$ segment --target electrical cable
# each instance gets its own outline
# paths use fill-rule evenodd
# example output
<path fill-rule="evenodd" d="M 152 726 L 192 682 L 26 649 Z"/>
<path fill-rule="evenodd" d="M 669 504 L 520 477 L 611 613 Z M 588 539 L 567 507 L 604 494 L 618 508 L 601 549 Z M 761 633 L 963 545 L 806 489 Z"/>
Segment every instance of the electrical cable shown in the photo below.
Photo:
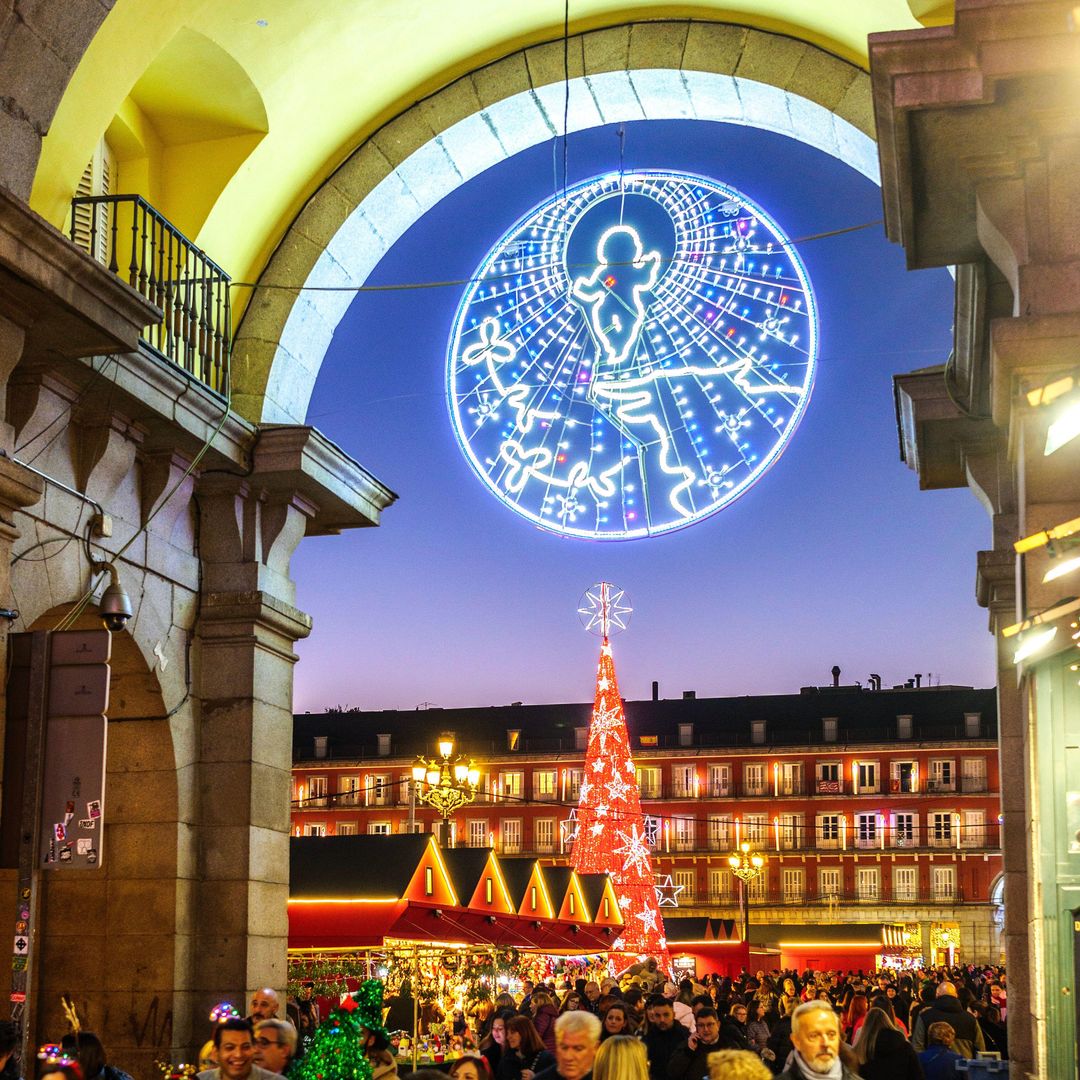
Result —
<path fill-rule="evenodd" d="M 499 275 L 487 275 L 482 278 L 478 277 L 380 285 L 317 286 L 276 283 L 230 282 L 230 288 L 245 289 L 284 290 L 296 293 L 301 292 L 359 293 L 400 292 L 440 288 L 458 288 L 476 284 L 482 280 L 488 282 L 513 279 L 520 275 L 517 271 Z M 879 218 L 873 220 L 792 239 L 789 244 L 796 246 L 820 240 L 828 239 L 882 225 L 885 219 Z M 662 265 L 691 265 L 690 260 L 673 258 L 659 260 Z M 566 270 L 594 267 L 596 263 L 567 263 Z M 614 267 L 631 265 L 631 261 L 619 261 L 608 264 Z"/>

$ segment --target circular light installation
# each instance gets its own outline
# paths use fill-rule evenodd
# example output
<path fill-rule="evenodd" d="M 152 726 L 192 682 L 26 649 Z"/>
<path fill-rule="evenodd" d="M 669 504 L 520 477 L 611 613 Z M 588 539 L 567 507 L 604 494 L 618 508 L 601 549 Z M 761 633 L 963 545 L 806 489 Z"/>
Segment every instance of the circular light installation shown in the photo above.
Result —
<path fill-rule="evenodd" d="M 453 426 L 466 456 L 485 484 L 510 507 L 545 530 L 587 539 L 631 539 L 668 533 L 714 514 L 743 494 L 783 452 L 807 406 L 815 372 L 818 319 L 809 277 L 790 240 L 766 212 L 737 190 L 711 179 L 672 171 L 653 170 L 600 176 L 555 195 L 517 221 L 492 248 L 479 267 L 458 308 L 448 348 L 448 396 Z"/>

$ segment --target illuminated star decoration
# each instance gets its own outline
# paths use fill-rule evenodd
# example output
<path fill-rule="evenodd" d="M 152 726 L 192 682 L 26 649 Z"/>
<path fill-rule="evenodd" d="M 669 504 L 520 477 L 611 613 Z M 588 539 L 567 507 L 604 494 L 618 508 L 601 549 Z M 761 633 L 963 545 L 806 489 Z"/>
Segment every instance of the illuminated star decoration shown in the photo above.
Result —
<path fill-rule="evenodd" d="M 659 907 L 677 908 L 679 906 L 678 899 L 679 895 L 685 890 L 685 886 L 674 884 L 671 875 L 658 876 L 655 886 L 657 900 Z"/>
<path fill-rule="evenodd" d="M 616 829 L 616 835 L 622 842 L 621 846 L 614 848 L 615 853 L 623 856 L 625 861 L 622 868 L 624 872 L 643 872 L 651 867 L 651 858 L 648 845 L 643 832 L 639 832 L 636 824 L 633 824 L 629 834 Z"/>
<path fill-rule="evenodd" d="M 484 485 L 509 508 L 545 530 L 587 539 L 630 539 L 658 535 L 692 524 L 735 502 L 781 456 L 807 408 L 817 360 L 817 311 L 808 274 L 791 242 L 766 212 L 745 195 L 713 179 L 666 170 L 618 171 L 563 189 L 516 221 L 492 247 L 464 290 L 448 343 L 446 371 L 451 420 L 462 451 Z"/>
<path fill-rule="evenodd" d="M 578 613 L 585 629 L 605 639 L 610 638 L 613 634 L 626 629 L 633 610 L 624 591 L 606 582 L 600 582 L 584 592 L 579 604 Z M 610 688 L 613 682 L 602 675 L 598 681 L 598 689 L 604 691 Z"/>
<path fill-rule="evenodd" d="M 645 815 L 645 834 L 647 842 L 651 847 L 655 847 L 659 841 L 661 823 L 659 818 L 651 815 Z"/>

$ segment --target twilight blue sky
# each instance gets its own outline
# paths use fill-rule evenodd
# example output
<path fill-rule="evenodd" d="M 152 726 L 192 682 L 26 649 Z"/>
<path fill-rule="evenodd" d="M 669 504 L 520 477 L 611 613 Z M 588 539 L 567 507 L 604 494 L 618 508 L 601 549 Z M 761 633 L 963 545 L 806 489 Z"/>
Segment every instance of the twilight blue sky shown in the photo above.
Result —
<path fill-rule="evenodd" d="M 655 678 L 667 698 L 692 688 L 701 696 L 796 692 L 801 685 L 828 683 L 834 662 L 849 683 L 879 672 L 887 687 L 920 672 L 944 683 L 993 685 L 993 643 L 974 597 L 974 552 L 990 540 L 986 516 L 968 491 L 919 492 L 916 477 L 898 458 L 891 374 L 943 361 L 951 344 L 952 288 L 947 271 L 905 272 L 902 252 L 876 227 L 799 245 L 817 294 L 821 324 L 818 375 L 808 411 L 782 457 L 748 494 L 710 519 L 671 535 L 623 543 L 577 541 L 542 532 L 501 504 L 472 472 L 454 438 L 444 394 L 447 339 L 462 289 L 440 288 L 359 294 L 338 329 L 316 384 L 308 419 L 400 495 L 379 529 L 303 541 L 293 563 L 300 607 L 315 617 L 313 636 L 298 646 L 295 707 L 315 712 L 331 705 L 410 709 L 425 701 L 448 707 L 591 700 L 597 640 L 580 629 L 575 607 L 584 588 L 604 578 L 627 590 L 635 609 L 630 631 L 615 639 L 615 658 L 624 697 L 646 697 Z M 834 159 L 784 137 L 731 125 L 675 121 L 626 124 L 625 168 L 681 168 L 729 183 L 762 205 L 796 239 L 881 218 L 878 187 Z M 411 229 L 377 267 L 369 284 L 467 279 L 507 226 L 552 193 L 552 147 L 548 143 L 491 169 L 446 198 Z M 618 134 L 610 127 L 570 136 L 569 182 L 619 168 Z"/>

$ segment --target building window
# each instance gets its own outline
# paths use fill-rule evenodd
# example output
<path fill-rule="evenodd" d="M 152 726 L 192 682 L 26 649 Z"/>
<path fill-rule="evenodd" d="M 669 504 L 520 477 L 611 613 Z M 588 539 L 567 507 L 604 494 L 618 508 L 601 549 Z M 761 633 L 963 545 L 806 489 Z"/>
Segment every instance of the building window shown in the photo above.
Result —
<path fill-rule="evenodd" d="M 728 851 L 732 848 L 731 831 L 731 820 L 728 815 L 709 815 L 707 823 L 709 849 L 713 851 Z"/>
<path fill-rule="evenodd" d="M 354 836 L 358 834 L 357 824 L 354 822 L 338 822 L 336 825 L 336 835 L 341 836 Z"/>
<path fill-rule="evenodd" d="M 894 815 L 893 822 L 893 832 L 894 846 L 907 848 L 917 846 L 917 837 L 916 833 L 917 825 L 916 815 L 912 812 L 899 812 Z"/>
<path fill-rule="evenodd" d="M 841 763 L 837 761 L 830 762 L 819 762 L 816 766 L 817 779 L 816 788 L 818 794 L 842 794 L 842 786 Z"/>
<path fill-rule="evenodd" d="M 553 801 L 557 796 L 557 769 L 545 770 L 535 770 L 533 774 L 534 786 L 534 798 L 541 801 Z"/>
<path fill-rule="evenodd" d="M 520 729 L 507 729 L 507 749 L 510 751 L 517 751 L 520 749 L 521 735 Z"/>
<path fill-rule="evenodd" d="M 985 811 L 980 810 L 963 810 L 960 827 L 960 844 L 964 847 L 984 847 L 986 842 L 986 832 Z"/>
<path fill-rule="evenodd" d="M 690 818 L 674 817 L 672 821 L 672 829 L 674 840 L 675 851 L 686 852 L 694 850 L 695 832 L 695 819 Z"/>
<path fill-rule="evenodd" d="M 956 898 L 956 870 L 954 866 L 934 866 L 932 870 L 932 889 L 933 899 L 938 902 L 950 901 Z"/>
<path fill-rule="evenodd" d="M 692 903 L 695 897 L 695 885 L 696 873 L 692 870 L 674 870 L 673 875 L 673 882 L 675 886 L 681 886 L 682 890 L 677 897 L 678 905 Z"/>
<path fill-rule="evenodd" d="M 801 795 L 803 791 L 803 766 L 801 762 L 786 762 L 780 764 L 779 775 L 779 794 L 784 795 Z"/>
<path fill-rule="evenodd" d="M 976 739 L 981 737 L 981 713 L 965 713 L 964 724 L 966 737 Z"/>
<path fill-rule="evenodd" d="M 387 774 L 370 774 L 366 779 L 365 789 L 366 793 L 365 805 L 382 806 L 390 805 L 392 801 L 392 777 Z"/>
<path fill-rule="evenodd" d="M 893 874 L 893 899 L 897 902 L 915 902 L 918 898 L 918 867 L 895 867 Z"/>
<path fill-rule="evenodd" d="M 470 819 L 467 823 L 467 838 L 466 842 L 468 847 L 478 848 L 487 846 L 488 842 L 488 821 L 479 819 Z"/>
<path fill-rule="evenodd" d="M 434 884 L 433 867 L 425 867 L 425 880 L 424 891 L 426 896 L 432 896 L 434 893 Z"/>
<path fill-rule="evenodd" d="M 876 846 L 878 842 L 878 815 L 872 812 L 855 814 L 855 831 L 856 847 L 867 848 Z"/>
<path fill-rule="evenodd" d="M 878 767 L 876 762 L 857 762 L 855 766 L 856 794 L 876 794 L 878 790 Z"/>
<path fill-rule="evenodd" d="M 987 766 L 986 759 L 982 757 L 966 757 L 961 759 L 961 777 L 962 791 L 966 793 L 980 793 L 988 790 L 987 777 Z"/>
<path fill-rule="evenodd" d="M 927 791 L 948 792 L 955 791 L 955 762 L 950 759 L 931 759 L 929 769 L 929 779 L 927 787 Z"/>
<path fill-rule="evenodd" d="M 636 769 L 636 773 L 641 797 L 647 799 L 655 799 L 661 797 L 661 768 L 652 766 L 641 766 Z"/>
<path fill-rule="evenodd" d="M 358 806 L 361 801 L 361 782 L 359 776 L 354 775 L 350 776 L 340 776 L 339 781 L 339 795 L 336 805 L 343 806 Z"/>
<path fill-rule="evenodd" d="M 731 793 L 731 766 L 727 764 L 709 764 L 708 769 L 708 776 L 709 796 L 714 798 L 719 797 L 728 797 Z"/>
<path fill-rule="evenodd" d="M 692 723 L 678 723 L 678 745 L 681 747 L 691 747 L 693 744 L 693 738 L 694 728 Z"/>
<path fill-rule="evenodd" d="M 801 846 L 802 824 L 803 819 L 801 814 L 791 813 L 781 813 L 779 817 L 779 843 L 782 850 L 795 850 Z"/>
<path fill-rule="evenodd" d="M 824 849 L 839 849 L 841 839 L 841 818 L 839 814 L 830 813 L 818 815 L 816 828 L 817 836 L 817 847 Z"/>
<path fill-rule="evenodd" d="M 522 819 L 502 819 L 501 824 L 501 831 L 502 853 L 507 854 L 519 854 L 522 849 Z"/>
<path fill-rule="evenodd" d="M 744 764 L 743 777 L 744 795 L 766 795 L 765 780 L 765 764 Z"/>
<path fill-rule="evenodd" d="M 841 867 L 820 867 L 818 871 L 818 884 L 819 896 L 823 899 L 830 897 L 841 897 Z"/>
<path fill-rule="evenodd" d="M 943 812 L 934 812 L 929 815 L 929 833 L 930 845 L 934 847 L 946 847 L 951 846 L 954 840 L 953 829 L 953 821 L 954 815 L 950 810 Z"/>
<path fill-rule="evenodd" d="M 555 842 L 555 819 L 546 818 L 535 820 L 533 824 L 535 848 L 538 852 L 549 853 L 554 850 Z"/>
<path fill-rule="evenodd" d="M 305 823 L 303 828 L 305 836 L 309 836 L 322 837 L 326 835 L 326 825 L 323 823 Z"/>
<path fill-rule="evenodd" d="M 804 871 L 800 869 L 783 868 L 782 873 L 782 899 L 784 904 L 793 904 L 802 903 L 804 898 Z"/>
<path fill-rule="evenodd" d="M 328 736 L 315 736 L 313 741 L 314 747 L 314 757 L 317 759 L 325 759 L 328 755 Z"/>
<path fill-rule="evenodd" d="M 836 742 L 838 735 L 838 718 L 832 717 L 822 718 L 822 742 Z"/>
<path fill-rule="evenodd" d="M 762 903 L 768 900 L 768 873 L 764 872 L 759 875 L 750 881 L 747 894 L 750 902 L 755 903 Z"/>
<path fill-rule="evenodd" d="M 880 870 L 876 868 L 856 867 L 856 891 L 857 899 L 861 902 L 877 902 L 880 897 Z"/>
<path fill-rule="evenodd" d="M 910 715 L 897 715 L 897 738 L 901 740 L 910 740 L 913 735 L 913 717 Z"/>
<path fill-rule="evenodd" d="M 892 761 L 890 765 L 890 792 L 895 793 L 912 793 L 916 791 L 917 773 L 917 764 L 913 761 Z"/>
<path fill-rule="evenodd" d="M 575 803 L 579 800 L 580 789 L 584 774 L 584 769 L 571 769 L 569 772 L 569 799 Z"/>
<path fill-rule="evenodd" d="M 308 782 L 308 791 L 309 795 L 308 802 L 309 806 L 327 806 L 327 797 L 328 785 L 326 776 L 311 776 Z"/>
<path fill-rule="evenodd" d="M 524 773 L 520 771 L 504 771 L 499 774 L 499 792 L 503 799 L 510 799 L 521 800 L 523 793 L 523 783 Z"/>
<path fill-rule="evenodd" d="M 579 727 L 574 728 L 574 741 L 575 749 L 580 750 L 586 750 L 588 739 L 588 727 Z"/>
<path fill-rule="evenodd" d="M 489 904 L 493 903 L 493 882 L 491 876 L 487 876 L 485 879 L 485 902 Z"/>
<path fill-rule="evenodd" d="M 369 822 L 367 826 L 367 835 L 391 835 L 391 823 L 387 821 L 380 822 Z"/>
<path fill-rule="evenodd" d="M 711 868 L 708 873 L 709 889 L 709 901 L 713 903 L 730 903 L 732 899 L 732 891 L 733 876 L 730 870 Z"/>
<path fill-rule="evenodd" d="M 390 755 L 391 749 L 391 735 L 388 733 L 377 734 L 377 752 L 378 756 L 385 757 Z"/>
<path fill-rule="evenodd" d="M 767 843 L 767 823 L 766 814 L 746 814 L 743 820 L 744 829 L 742 838 L 753 845 L 759 845 Z"/>
<path fill-rule="evenodd" d="M 672 795 L 676 798 L 691 798 L 695 797 L 696 780 L 695 767 L 691 765 L 678 764 L 672 766 Z"/>
<path fill-rule="evenodd" d="M 766 722 L 763 720 L 753 720 L 751 723 L 751 743 L 755 745 L 763 745 L 766 740 Z"/>

